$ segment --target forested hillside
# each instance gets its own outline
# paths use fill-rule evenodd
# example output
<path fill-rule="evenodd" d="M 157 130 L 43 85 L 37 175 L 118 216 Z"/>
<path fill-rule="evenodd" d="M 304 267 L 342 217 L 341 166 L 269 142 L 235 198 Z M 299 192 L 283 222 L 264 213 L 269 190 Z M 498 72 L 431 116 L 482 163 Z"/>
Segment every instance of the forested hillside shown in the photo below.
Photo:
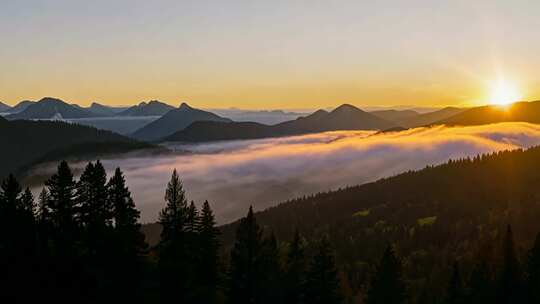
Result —
<path fill-rule="evenodd" d="M 503 122 L 512 122 L 516 121 L 534 123 L 540 123 L 540 101 L 534 101 L 530 102 L 519 102 L 504 106 L 494 105 L 490 105 L 472 108 L 461 112 L 455 115 L 438 121 L 437 124 L 458 125 L 478 125 Z"/>
<path fill-rule="evenodd" d="M 125 152 L 137 149 L 154 147 L 152 145 L 136 141 L 109 131 L 100 130 L 90 127 L 60 122 L 34 121 L 18 120 L 10 122 L 0 118 L 0 137 L 2 145 L 0 152 L 0 178 L 10 173 L 20 173 L 21 169 L 40 161 L 57 160 L 64 158 L 69 158 L 98 155 L 115 152 Z"/>
<path fill-rule="evenodd" d="M 540 227 L 540 147 L 523 151 L 502 152 L 470 159 L 455 160 L 443 165 L 380 180 L 376 182 L 293 200 L 256 214 L 257 219 L 266 230 L 275 233 L 278 239 L 291 239 L 296 228 L 309 240 L 327 236 L 336 249 L 338 263 L 345 272 L 351 289 L 357 292 L 365 291 L 369 283 L 370 274 L 375 270 L 373 266 L 389 244 L 395 244 L 398 252 L 404 259 L 404 274 L 417 300 L 430 299 L 425 303 L 436 303 L 436 298 L 445 293 L 453 261 L 459 259 L 465 280 L 470 275 L 474 265 L 481 259 L 490 264 L 491 275 L 496 276 L 496 265 L 500 261 L 499 250 L 507 224 L 511 224 L 515 233 L 521 262 L 527 262 L 525 249 L 531 245 Z M 223 239 L 225 244 L 231 244 L 237 223 L 223 227 Z"/>
<path fill-rule="evenodd" d="M 294 303 L 298 304 L 391 303 L 537 303 L 540 298 L 540 224 L 536 223 L 540 212 L 537 196 L 540 173 L 534 170 L 540 159 L 540 147 L 525 151 L 503 152 L 470 160 L 452 161 L 445 165 L 404 174 L 369 184 L 291 201 L 256 215 L 250 207 L 246 217 L 220 231 L 216 226 L 210 205 L 207 201 L 199 208 L 189 202 L 180 177 L 174 170 L 165 192 L 159 223 L 163 227 L 157 246 L 147 247 L 140 232 L 139 213 L 120 169 L 107 181 L 105 169 L 99 161 L 87 165 L 79 179 L 75 180 L 67 162 L 61 162 L 56 173 L 47 180 L 36 202 L 30 190 L 22 187 L 12 175 L 0 184 L 0 259 L 5 262 L 0 283 L 0 300 L 18 299 L 22 301 L 74 301 L 82 303 L 122 302 L 237 303 Z M 26 286 L 35 286 L 32 293 L 24 293 Z"/>

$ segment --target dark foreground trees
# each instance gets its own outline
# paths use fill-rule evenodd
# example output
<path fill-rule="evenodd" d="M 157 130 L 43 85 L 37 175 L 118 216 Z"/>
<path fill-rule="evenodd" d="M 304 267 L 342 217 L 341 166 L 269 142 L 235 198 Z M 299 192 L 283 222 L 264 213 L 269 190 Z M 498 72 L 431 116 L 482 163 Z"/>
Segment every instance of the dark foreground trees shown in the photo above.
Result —
<path fill-rule="evenodd" d="M 321 234 L 302 235 L 297 229 L 291 240 L 280 240 L 269 227 L 262 227 L 251 207 L 236 228 L 235 241 L 231 244 L 222 244 L 210 204 L 206 201 L 200 207 L 189 201 L 177 171 L 173 172 L 165 193 L 165 206 L 160 214 L 160 222 L 163 228 L 160 243 L 152 249 L 146 246 L 139 221 L 140 216 L 121 170 L 117 168 L 109 180 L 102 164 L 98 161 L 87 164 L 77 180 L 66 162 L 62 162 L 35 199 L 30 189 L 22 187 L 13 175 L 0 183 L 0 299 L 1 303 L 60 301 L 87 303 L 117 302 L 122 303 L 154 302 L 197 303 L 285 303 L 290 304 L 375 303 L 538 303 L 540 298 L 540 234 L 528 252 L 515 244 L 513 231 L 510 227 L 494 242 L 492 238 L 486 247 L 492 256 L 488 257 L 475 251 L 465 251 L 465 256 L 447 255 L 448 264 L 440 265 L 433 261 L 422 265 L 434 271 L 432 277 L 419 277 L 411 270 L 418 266 L 411 255 L 398 256 L 405 251 L 398 243 L 375 250 L 376 261 L 367 265 L 361 262 L 352 266 L 344 262 L 343 254 L 354 256 L 351 252 L 335 251 L 336 238 L 321 226 Z M 366 267 L 372 275 L 365 278 L 354 277 L 353 267 Z"/>

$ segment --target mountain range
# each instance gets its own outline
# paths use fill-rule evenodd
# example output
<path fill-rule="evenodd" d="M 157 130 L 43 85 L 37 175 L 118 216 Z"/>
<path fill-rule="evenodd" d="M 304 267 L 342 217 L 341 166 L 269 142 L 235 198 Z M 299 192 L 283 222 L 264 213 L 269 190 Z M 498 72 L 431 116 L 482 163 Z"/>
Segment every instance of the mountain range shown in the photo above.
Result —
<path fill-rule="evenodd" d="M 222 140 L 251 139 L 303 134 L 328 131 L 345 130 L 381 130 L 396 127 L 395 123 L 390 122 L 386 120 L 359 109 L 351 105 L 344 104 L 330 112 L 323 110 L 319 110 L 310 115 L 293 120 L 274 125 L 267 125 L 251 122 L 221 122 L 199 121 L 195 122 L 183 130 L 177 132 L 165 138 L 166 141 L 194 142 L 200 142 Z"/>
<path fill-rule="evenodd" d="M 91 112 L 101 116 L 113 116 L 118 114 L 128 109 L 128 107 L 115 107 L 103 105 L 95 102 L 93 102 L 87 109 Z"/>
<path fill-rule="evenodd" d="M 23 100 L 14 106 L 9 108 L 6 112 L 9 113 L 18 113 L 23 111 L 31 105 L 35 103 L 34 101 L 27 100 Z"/>
<path fill-rule="evenodd" d="M 127 109 L 116 114 L 119 116 L 161 116 L 173 109 L 174 107 L 156 100 L 154 100 L 147 102 L 142 102 L 135 106 L 130 107 Z"/>
<path fill-rule="evenodd" d="M 370 112 L 370 113 L 392 122 L 401 127 L 406 128 L 411 128 L 431 125 L 460 113 L 467 109 L 452 107 L 447 107 L 442 109 L 431 112 L 423 113 L 419 113 L 415 111 L 411 110 L 386 110 Z"/>
<path fill-rule="evenodd" d="M 21 111 L 7 116 L 7 118 L 11 120 L 20 119 L 50 119 L 57 120 L 79 118 L 85 118 L 98 116 L 98 115 L 78 106 L 71 105 L 59 99 L 48 97 L 46 97 L 34 103 L 30 103 Z"/>
<path fill-rule="evenodd" d="M 179 108 L 168 111 L 165 115 L 143 127 L 132 134 L 132 137 L 141 140 L 150 141 L 154 141 L 162 139 L 172 134 L 185 128 L 195 122 L 202 121 L 227 122 L 233 122 L 230 119 L 221 117 L 213 113 L 193 108 L 186 103 L 182 103 Z"/>

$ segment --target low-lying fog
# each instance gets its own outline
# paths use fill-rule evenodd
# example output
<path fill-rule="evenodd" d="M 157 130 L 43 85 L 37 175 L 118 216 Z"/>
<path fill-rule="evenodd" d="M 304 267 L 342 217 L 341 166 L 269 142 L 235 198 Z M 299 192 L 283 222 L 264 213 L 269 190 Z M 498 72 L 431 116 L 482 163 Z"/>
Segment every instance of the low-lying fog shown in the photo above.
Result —
<path fill-rule="evenodd" d="M 295 197 L 345 186 L 359 184 L 412 169 L 418 169 L 430 164 L 438 164 L 452 158 L 458 158 L 493 151 L 540 145 L 540 125 L 521 123 L 502 123 L 491 125 L 468 127 L 448 127 L 418 128 L 400 132 L 380 134 L 362 131 L 330 132 L 300 136 L 257 140 L 224 142 L 194 145 L 167 145 L 172 148 L 192 152 L 187 154 L 180 152 L 176 155 L 121 158 L 102 160 L 109 173 L 117 166 L 122 168 L 137 205 L 142 212 L 142 222 L 152 222 L 156 220 L 160 209 L 164 206 L 164 191 L 173 168 L 177 169 L 184 182 L 188 197 L 199 205 L 205 200 L 209 201 L 220 224 L 234 220 L 244 215 L 251 203 L 257 211 Z M 85 164 L 71 164 L 76 167 Z"/>

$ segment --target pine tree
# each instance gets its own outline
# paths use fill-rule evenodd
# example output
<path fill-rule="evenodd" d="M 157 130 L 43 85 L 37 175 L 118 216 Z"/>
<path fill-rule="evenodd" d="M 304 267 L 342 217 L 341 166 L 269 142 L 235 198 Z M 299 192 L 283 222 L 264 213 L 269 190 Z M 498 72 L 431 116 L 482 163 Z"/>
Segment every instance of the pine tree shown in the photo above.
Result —
<path fill-rule="evenodd" d="M 458 304 L 463 302 L 463 297 L 464 293 L 463 288 L 463 283 L 459 269 L 459 265 L 456 260 L 453 265 L 451 278 L 450 279 L 446 294 L 446 299 L 445 303 L 452 304 Z"/>
<path fill-rule="evenodd" d="M 42 225 L 46 223 L 50 220 L 50 213 L 48 207 L 50 196 L 46 188 L 43 188 L 38 198 L 37 214 L 37 218 L 38 222 Z"/>
<path fill-rule="evenodd" d="M 54 237 L 61 251 L 70 250 L 74 243 L 77 235 L 77 227 L 75 219 L 76 215 L 75 188 L 76 184 L 71 171 L 66 161 L 62 161 L 59 165 L 56 173 L 50 179 L 45 182 L 50 198 L 48 201 L 48 208 L 50 212 L 51 223 L 54 230 Z"/>
<path fill-rule="evenodd" d="M 289 304 L 294 304 L 303 303 L 304 295 L 303 289 L 305 284 L 306 274 L 306 259 L 301 237 L 298 230 L 296 230 L 292 241 L 290 244 L 286 262 L 285 285 L 284 303 Z"/>
<path fill-rule="evenodd" d="M 217 291 L 220 279 L 219 244 L 219 239 L 220 232 L 216 225 L 215 218 L 208 202 L 209 201 L 205 201 L 200 213 L 197 230 L 199 241 L 199 257 L 197 269 L 198 277 L 198 282 L 201 287 L 201 299 L 200 303 L 213 303 L 216 299 L 216 291 Z"/>
<path fill-rule="evenodd" d="M 5 217 L 9 216 L 14 217 L 17 209 L 22 190 L 20 185 L 14 176 L 11 174 L 2 182 L 0 192 L 0 211 Z M 10 220 L 9 218 L 5 218 L 5 220 Z"/>
<path fill-rule="evenodd" d="M 32 285 L 36 283 L 35 278 L 36 278 L 35 267 L 37 264 L 35 248 L 36 248 L 36 232 L 34 222 L 34 215 L 32 211 L 34 204 L 33 196 L 28 188 L 23 192 L 20 185 L 13 175 L 9 175 L 7 179 L 3 181 L 0 187 L 0 262 L 2 260 L 0 284 L 1 291 L 0 296 L 0 302 L 4 302 L 8 303 L 16 299 L 22 302 L 28 301 L 32 299 L 32 294 L 25 293 L 22 287 L 26 284 Z"/>
<path fill-rule="evenodd" d="M 141 263 L 139 256 L 146 247 L 145 238 L 140 230 L 141 226 L 138 222 L 140 217 L 140 213 L 136 208 L 130 192 L 127 186 L 122 172 L 120 168 L 116 168 L 115 172 L 107 184 L 108 201 L 112 208 L 112 217 L 114 221 L 113 242 L 111 245 L 110 255 L 108 259 L 111 260 L 110 267 L 114 277 L 114 287 L 110 296 L 118 301 L 131 302 L 136 302 L 139 293 L 138 288 L 142 274 L 141 273 Z"/>
<path fill-rule="evenodd" d="M 129 190 L 125 183 L 125 179 L 120 168 L 116 168 L 114 175 L 108 182 L 107 187 L 109 205 L 112 206 L 112 216 L 114 224 L 116 248 L 119 248 L 119 254 L 125 258 L 132 259 L 141 253 L 146 247 L 144 240 L 144 236 L 140 230 L 141 226 L 138 221 L 140 217 L 140 211 L 136 209 L 135 204 L 132 198 Z"/>
<path fill-rule="evenodd" d="M 527 289 L 528 303 L 540 303 L 540 233 L 537 235 L 533 246 L 530 250 L 528 254 L 527 265 L 527 272 L 526 283 Z"/>
<path fill-rule="evenodd" d="M 264 273 L 261 272 L 262 236 L 262 231 L 255 219 L 251 205 L 250 207 L 247 216 L 241 219 L 236 232 L 236 240 L 231 253 L 229 301 L 236 304 L 243 304 L 262 303 L 261 298 L 264 288 L 262 285 Z"/>
<path fill-rule="evenodd" d="M 165 197 L 167 204 L 165 208 L 161 212 L 159 221 L 162 226 L 161 239 L 163 244 L 178 239 L 185 237 L 187 221 L 187 208 L 188 210 L 187 201 L 185 195 L 185 191 L 177 173 L 176 169 L 175 169 L 167 186 Z"/>
<path fill-rule="evenodd" d="M 397 304 L 406 303 L 407 299 L 406 288 L 405 284 L 402 278 L 402 264 L 399 258 L 395 254 L 392 246 L 388 246 L 379 264 L 375 275 L 371 283 L 368 293 L 367 304 Z"/>
<path fill-rule="evenodd" d="M 305 303 L 320 304 L 324 304 L 343 303 L 342 295 L 340 293 L 340 285 L 334 259 L 329 241 L 325 237 L 320 243 L 317 251 L 311 262 L 307 275 L 305 293 Z"/>
<path fill-rule="evenodd" d="M 21 197 L 21 211 L 25 213 L 26 216 L 28 217 L 33 221 L 36 214 L 36 207 L 33 195 L 28 187 L 27 187 Z"/>
<path fill-rule="evenodd" d="M 106 172 L 99 160 L 94 165 L 91 161 L 87 165 L 81 176 L 76 188 L 76 196 L 80 209 L 80 220 L 82 225 L 89 230 L 97 229 L 103 226 L 110 226 L 112 219 L 112 207 L 109 203 L 107 195 L 106 178 Z"/>
<path fill-rule="evenodd" d="M 18 182 L 13 175 L 10 174 L 7 179 L 3 180 L 0 186 L 0 254 L 4 255 L 3 261 L 7 260 L 6 255 L 16 255 L 17 244 L 20 236 L 16 233 L 21 231 L 15 230 L 18 226 L 18 209 L 20 202 L 21 193 L 22 189 Z"/>
<path fill-rule="evenodd" d="M 193 276 L 192 272 L 193 268 L 192 258 L 193 252 L 189 252 L 189 239 L 187 230 L 188 220 L 188 207 L 184 189 L 176 170 L 174 170 L 166 189 L 165 198 L 167 204 L 160 214 L 160 224 L 162 225 L 161 240 L 159 246 L 159 262 L 161 295 L 161 299 L 163 303 L 175 300 L 184 303 L 188 303 L 193 302 L 193 289 L 191 283 Z"/>
<path fill-rule="evenodd" d="M 199 217 L 198 211 L 193 201 L 192 200 L 188 207 L 187 211 L 186 222 L 186 232 L 190 234 L 190 235 L 194 235 L 197 232 Z"/>
<path fill-rule="evenodd" d="M 27 187 L 20 197 L 17 213 L 18 222 L 21 230 L 24 234 L 23 238 L 29 247 L 33 247 L 35 245 L 36 237 L 36 207 L 33 195 L 28 187 Z M 32 251 L 35 248 L 31 248 Z"/>
<path fill-rule="evenodd" d="M 522 297 L 522 277 L 520 264 L 515 252 L 515 248 L 512 230 L 509 224 L 505 237 L 503 247 L 503 261 L 502 268 L 500 271 L 498 279 L 497 298 L 497 303 L 504 304 L 515 303 L 519 303 Z"/>

